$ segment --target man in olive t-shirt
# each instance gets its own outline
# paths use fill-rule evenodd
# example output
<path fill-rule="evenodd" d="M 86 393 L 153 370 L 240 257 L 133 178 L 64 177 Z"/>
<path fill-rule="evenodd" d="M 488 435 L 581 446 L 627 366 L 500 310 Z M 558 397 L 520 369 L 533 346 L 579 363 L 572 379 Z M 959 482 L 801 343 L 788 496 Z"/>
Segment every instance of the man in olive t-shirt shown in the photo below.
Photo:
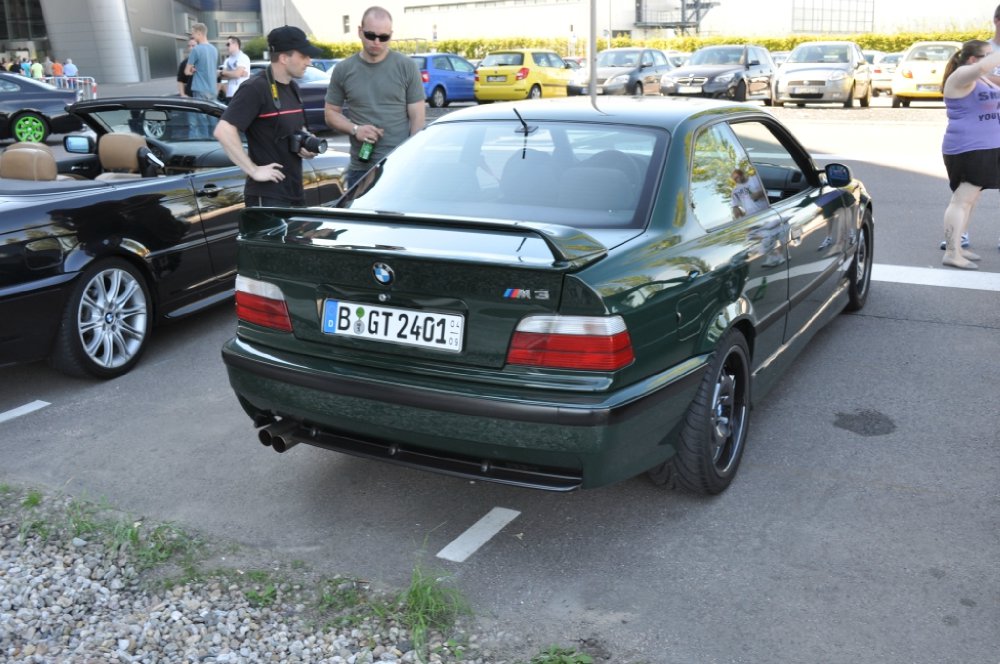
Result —
<path fill-rule="evenodd" d="M 350 136 L 351 163 L 347 176 L 347 186 L 353 186 L 372 166 L 425 125 L 425 97 L 419 69 L 412 59 L 389 48 L 392 31 L 392 16 L 383 8 L 371 7 L 364 13 L 358 31 L 363 47 L 361 52 L 338 63 L 334 69 L 325 99 L 325 121 L 328 126 Z M 364 142 L 375 144 L 373 153 L 367 163 L 359 160 L 358 151 Z M 347 105 L 347 116 L 342 110 Z"/>

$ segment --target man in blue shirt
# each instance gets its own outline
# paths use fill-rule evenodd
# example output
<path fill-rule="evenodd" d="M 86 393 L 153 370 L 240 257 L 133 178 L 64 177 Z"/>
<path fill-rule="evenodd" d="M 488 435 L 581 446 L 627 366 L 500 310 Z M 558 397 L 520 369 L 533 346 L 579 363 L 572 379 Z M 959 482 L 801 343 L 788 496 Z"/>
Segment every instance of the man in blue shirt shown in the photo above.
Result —
<path fill-rule="evenodd" d="M 197 43 L 188 56 L 187 74 L 192 76 L 191 82 L 192 98 L 205 100 L 215 100 L 217 96 L 217 84 L 219 57 L 217 48 L 208 42 L 206 25 L 202 23 L 194 23 L 191 27 L 192 36 Z M 198 113 L 200 121 L 197 131 L 198 135 L 191 138 L 212 138 L 212 129 L 210 125 L 208 116 Z"/>

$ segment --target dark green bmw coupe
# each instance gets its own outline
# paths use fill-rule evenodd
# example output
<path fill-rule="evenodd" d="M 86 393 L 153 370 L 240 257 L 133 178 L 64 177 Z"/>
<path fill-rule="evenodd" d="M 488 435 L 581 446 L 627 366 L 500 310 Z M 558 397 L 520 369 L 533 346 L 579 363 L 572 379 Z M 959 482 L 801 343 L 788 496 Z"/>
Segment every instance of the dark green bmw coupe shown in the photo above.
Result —
<path fill-rule="evenodd" d="M 585 98 L 517 102 L 464 109 L 439 119 L 379 163 L 332 208 L 246 210 L 238 243 L 237 334 L 222 350 L 230 381 L 264 444 L 280 452 L 301 443 L 469 478 L 558 491 L 596 487 L 646 472 L 656 482 L 709 494 L 724 491 L 736 472 L 748 437 L 750 410 L 818 330 L 841 311 L 861 309 L 868 294 L 873 248 L 872 202 L 863 185 L 840 163 L 819 168 L 786 128 L 759 107 L 704 100 L 628 97 L 601 99 L 597 109 Z"/>

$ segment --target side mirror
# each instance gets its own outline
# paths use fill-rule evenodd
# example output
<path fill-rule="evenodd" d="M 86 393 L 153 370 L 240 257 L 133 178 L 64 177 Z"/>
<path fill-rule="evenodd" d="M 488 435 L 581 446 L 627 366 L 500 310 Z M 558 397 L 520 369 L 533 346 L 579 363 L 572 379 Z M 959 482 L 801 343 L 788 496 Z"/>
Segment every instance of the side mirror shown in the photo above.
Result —
<path fill-rule="evenodd" d="M 652 67 L 654 63 L 651 61 L 644 61 L 640 64 L 642 68 L 647 68 Z"/>
<path fill-rule="evenodd" d="M 94 139 L 88 135 L 68 135 L 63 137 L 63 145 L 66 152 L 76 154 L 93 154 L 97 151 Z"/>
<path fill-rule="evenodd" d="M 748 62 L 747 67 L 752 67 L 761 65 L 759 61 L 755 59 L 752 59 Z"/>
<path fill-rule="evenodd" d="M 849 185 L 853 179 L 851 172 L 848 166 L 838 163 L 832 163 L 826 165 L 824 169 L 828 184 L 833 187 L 843 187 Z"/>

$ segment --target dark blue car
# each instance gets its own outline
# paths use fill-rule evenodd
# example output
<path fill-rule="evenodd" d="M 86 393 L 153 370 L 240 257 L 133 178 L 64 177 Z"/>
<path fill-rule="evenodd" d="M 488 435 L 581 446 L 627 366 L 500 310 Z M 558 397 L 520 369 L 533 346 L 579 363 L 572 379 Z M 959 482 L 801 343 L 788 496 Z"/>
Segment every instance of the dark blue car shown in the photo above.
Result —
<path fill-rule="evenodd" d="M 475 101 L 474 84 L 475 68 L 469 61 L 459 55 L 448 53 L 428 53 L 411 55 L 420 69 L 426 98 L 431 107 L 443 107 L 454 101 Z"/>

